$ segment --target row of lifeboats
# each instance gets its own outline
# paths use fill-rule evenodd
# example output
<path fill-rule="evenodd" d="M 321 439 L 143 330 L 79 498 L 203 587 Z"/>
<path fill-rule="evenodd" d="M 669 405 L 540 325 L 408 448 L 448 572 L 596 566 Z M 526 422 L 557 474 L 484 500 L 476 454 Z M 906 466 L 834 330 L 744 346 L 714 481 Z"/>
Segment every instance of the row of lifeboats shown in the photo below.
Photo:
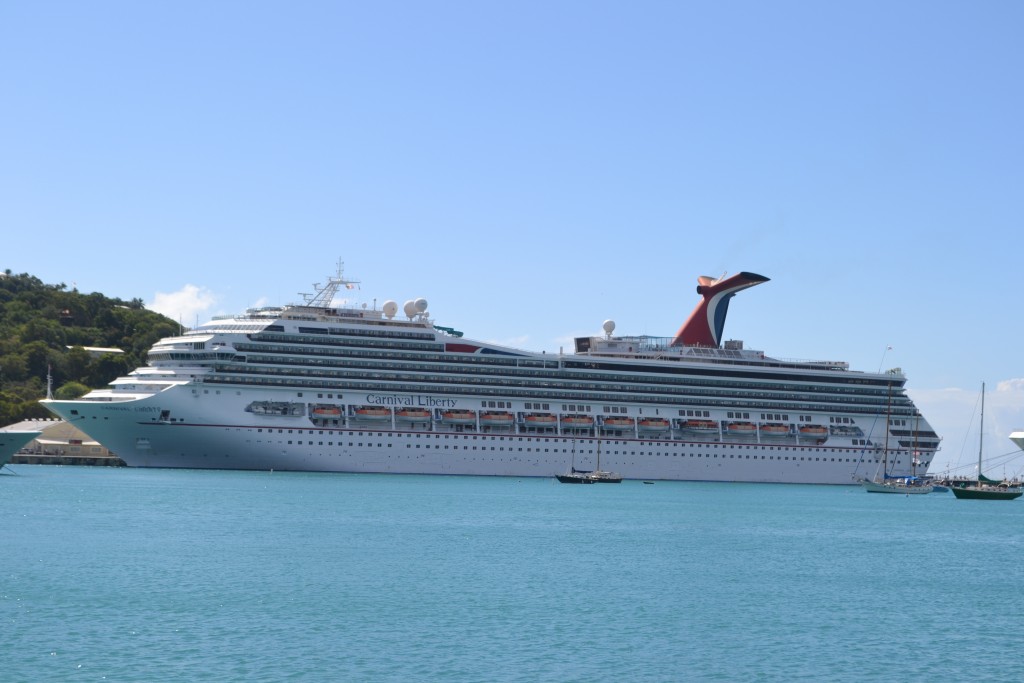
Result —
<path fill-rule="evenodd" d="M 663 432 L 673 428 L 670 420 L 658 417 L 635 418 L 623 416 L 606 417 L 599 423 L 593 416 L 582 414 L 556 414 L 535 412 L 523 415 L 522 425 L 528 429 L 543 430 L 561 428 L 565 430 L 591 430 L 596 424 L 606 430 L 637 430 L 645 432 Z M 782 423 L 763 423 L 759 425 L 748 421 L 719 422 L 706 419 L 691 419 L 680 422 L 677 427 L 682 431 L 694 434 L 751 437 L 758 435 L 769 438 L 784 438 L 794 436 L 811 439 L 823 439 L 828 437 L 828 428 L 814 424 L 793 425 Z M 460 409 L 444 410 L 440 415 L 440 422 L 451 425 L 480 425 L 486 427 L 512 427 L 516 422 L 515 414 L 504 411 L 476 411 Z M 394 420 L 407 423 L 430 422 L 434 418 L 429 410 L 418 408 L 391 408 L 376 406 L 358 406 L 352 409 L 351 418 L 370 422 Z M 312 417 L 323 419 L 341 419 L 342 409 L 336 406 L 317 406 L 312 411 Z"/>
<path fill-rule="evenodd" d="M 723 434 L 734 436 L 752 436 L 759 433 L 761 437 L 774 438 L 787 438 L 793 436 L 798 436 L 808 439 L 823 439 L 828 437 L 829 433 L 828 428 L 821 425 L 811 424 L 802 424 L 798 426 L 782 423 L 763 423 L 759 425 L 745 421 L 723 423 Z M 717 424 L 712 428 L 717 432 Z"/>

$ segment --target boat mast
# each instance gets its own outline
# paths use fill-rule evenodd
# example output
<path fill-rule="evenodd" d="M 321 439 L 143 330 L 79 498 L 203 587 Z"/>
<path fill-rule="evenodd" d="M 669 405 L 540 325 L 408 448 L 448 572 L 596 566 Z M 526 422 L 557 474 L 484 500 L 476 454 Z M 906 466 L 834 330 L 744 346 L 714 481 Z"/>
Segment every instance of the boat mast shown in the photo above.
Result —
<path fill-rule="evenodd" d="M 892 389 L 892 381 L 890 377 L 888 384 L 887 408 L 883 451 L 883 483 L 888 477 L 887 456 L 888 450 L 891 415 Z"/>
<path fill-rule="evenodd" d="M 978 475 L 978 485 L 981 486 L 982 476 L 982 461 L 984 418 L 984 416 L 985 382 L 982 385 L 981 406 L 979 428 L 979 444 L 978 467 L 977 473 Z"/>

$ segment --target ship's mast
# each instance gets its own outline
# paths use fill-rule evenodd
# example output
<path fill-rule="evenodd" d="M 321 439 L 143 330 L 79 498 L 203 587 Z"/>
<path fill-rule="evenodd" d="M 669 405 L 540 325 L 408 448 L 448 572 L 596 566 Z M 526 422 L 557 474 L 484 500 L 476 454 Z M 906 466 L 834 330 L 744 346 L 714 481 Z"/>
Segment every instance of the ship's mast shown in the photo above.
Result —
<path fill-rule="evenodd" d="M 978 486 L 981 487 L 982 477 L 982 458 L 983 444 L 984 422 L 984 410 L 985 388 L 985 384 L 984 381 L 982 385 L 980 418 L 979 427 L 979 444 L 978 467 L 977 471 L 978 473 Z"/>
<path fill-rule="evenodd" d="M 328 276 L 326 284 L 322 286 L 318 283 L 314 283 L 315 294 L 300 293 L 305 302 L 303 306 L 314 308 L 329 308 L 339 288 L 343 286 L 347 289 L 356 289 L 360 281 L 346 279 L 343 274 L 344 268 L 343 262 L 339 259 L 337 269 L 337 274 L 333 276 Z"/>

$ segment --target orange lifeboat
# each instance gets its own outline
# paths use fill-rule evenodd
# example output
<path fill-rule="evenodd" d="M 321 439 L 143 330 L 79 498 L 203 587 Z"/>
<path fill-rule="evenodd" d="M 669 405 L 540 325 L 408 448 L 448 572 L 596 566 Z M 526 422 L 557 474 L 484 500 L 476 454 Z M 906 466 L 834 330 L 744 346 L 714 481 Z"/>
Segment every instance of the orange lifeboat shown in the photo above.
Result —
<path fill-rule="evenodd" d="M 336 419 L 341 416 L 341 409 L 333 406 L 317 406 L 312 411 L 312 416 L 315 418 Z"/>
<path fill-rule="evenodd" d="M 655 432 L 667 431 L 670 427 L 669 421 L 663 418 L 643 418 L 638 421 L 638 429 L 642 431 Z"/>
<path fill-rule="evenodd" d="M 605 428 L 612 429 L 632 429 L 634 426 L 634 422 L 633 418 L 627 417 L 609 417 L 604 420 L 603 425 Z"/>
<path fill-rule="evenodd" d="M 361 406 L 354 409 L 354 416 L 358 419 L 372 421 L 382 421 L 390 419 L 392 411 L 388 408 L 384 408 L 372 406 Z"/>
<path fill-rule="evenodd" d="M 786 437 L 790 435 L 790 429 L 789 425 L 777 423 L 768 423 L 760 425 L 760 432 L 763 437 Z"/>
<path fill-rule="evenodd" d="M 594 418 L 584 415 L 569 414 L 561 416 L 561 423 L 563 428 L 574 429 L 579 429 L 583 428 L 588 429 L 592 427 L 594 422 Z"/>
<path fill-rule="evenodd" d="M 753 423 L 747 422 L 731 422 L 726 425 L 726 431 L 729 435 L 738 436 L 753 436 L 757 431 L 757 427 Z"/>
<path fill-rule="evenodd" d="M 481 424 L 485 426 L 508 426 L 512 425 L 514 421 L 514 417 L 511 413 L 500 411 L 481 412 L 480 419 Z"/>
<path fill-rule="evenodd" d="M 799 435 L 804 438 L 815 439 L 822 439 L 828 437 L 828 430 L 825 426 L 809 424 L 800 426 L 798 430 Z"/>
<path fill-rule="evenodd" d="M 536 428 L 555 428 L 557 421 L 554 415 L 543 413 L 533 413 L 525 416 L 524 421 L 527 427 Z"/>
<path fill-rule="evenodd" d="M 476 416 L 473 411 L 463 410 L 451 410 L 449 411 L 445 411 L 442 415 L 442 421 L 448 424 L 475 424 Z"/>
<path fill-rule="evenodd" d="M 718 432 L 719 426 L 717 422 L 712 420 L 690 419 L 683 423 L 682 428 L 688 432 L 705 434 Z"/>
<path fill-rule="evenodd" d="M 428 421 L 430 418 L 430 411 L 423 409 L 400 409 L 396 411 L 396 418 L 401 421 L 406 422 L 417 422 Z"/>

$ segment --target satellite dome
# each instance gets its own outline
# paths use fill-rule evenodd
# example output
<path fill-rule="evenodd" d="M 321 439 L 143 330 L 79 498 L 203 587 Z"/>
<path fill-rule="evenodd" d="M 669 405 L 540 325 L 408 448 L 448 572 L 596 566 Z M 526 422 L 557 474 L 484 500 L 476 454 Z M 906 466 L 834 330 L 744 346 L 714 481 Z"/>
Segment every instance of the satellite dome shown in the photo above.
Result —
<path fill-rule="evenodd" d="M 606 334 L 610 336 L 614 332 L 615 328 L 615 322 L 612 320 L 606 320 L 603 324 L 603 329 Z"/>
<path fill-rule="evenodd" d="M 422 298 L 417 298 L 414 303 L 416 311 L 420 313 L 424 313 L 428 307 L 428 303 L 426 299 Z"/>
<path fill-rule="evenodd" d="M 391 300 L 387 300 L 383 305 L 383 311 L 385 316 L 389 319 L 394 317 L 398 310 L 398 306 L 396 302 Z"/>
<path fill-rule="evenodd" d="M 414 317 L 416 313 L 415 303 L 413 300 L 409 300 L 404 303 L 403 310 L 405 315 L 410 318 Z"/>

